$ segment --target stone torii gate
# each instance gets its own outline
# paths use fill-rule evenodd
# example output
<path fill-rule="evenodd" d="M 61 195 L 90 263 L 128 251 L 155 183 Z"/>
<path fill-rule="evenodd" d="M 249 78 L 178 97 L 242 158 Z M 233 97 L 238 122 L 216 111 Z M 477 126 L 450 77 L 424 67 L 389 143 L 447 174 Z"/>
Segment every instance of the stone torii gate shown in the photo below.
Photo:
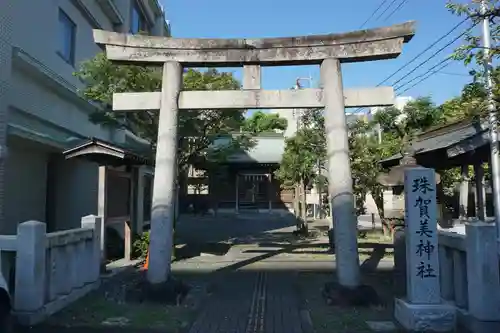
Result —
<path fill-rule="evenodd" d="M 393 106 L 394 94 L 392 87 L 344 90 L 340 65 L 344 63 L 395 58 L 402 52 L 403 44 L 413 38 L 415 25 L 412 21 L 393 26 L 345 33 L 281 38 L 247 39 L 184 39 L 122 34 L 98 30 L 94 31 L 95 43 L 105 45 L 108 60 L 163 66 L 162 88 L 160 92 L 124 93 L 114 94 L 113 109 L 117 111 L 160 110 L 152 208 L 148 280 L 152 283 L 165 282 L 169 276 L 173 243 L 172 234 L 174 215 L 174 179 L 176 175 L 176 154 L 178 111 L 184 109 L 273 109 L 324 108 L 327 143 L 329 190 L 332 202 L 338 282 L 345 287 L 354 288 L 360 285 L 359 261 L 357 243 L 357 228 L 349 156 L 345 107 Z M 243 89 L 239 91 L 181 91 L 183 67 L 231 67 L 244 66 Z M 271 91 L 261 90 L 261 66 L 320 65 L 322 89 L 285 90 Z"/>

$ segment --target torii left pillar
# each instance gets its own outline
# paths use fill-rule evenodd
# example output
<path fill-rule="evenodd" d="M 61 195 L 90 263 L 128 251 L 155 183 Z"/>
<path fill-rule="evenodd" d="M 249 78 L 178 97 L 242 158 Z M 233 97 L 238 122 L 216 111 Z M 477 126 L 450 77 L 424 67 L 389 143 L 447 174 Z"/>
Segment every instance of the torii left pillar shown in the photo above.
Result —
<path fill-rule="evenodd" d="M 345 113 L 344 96 L 340 60 L 330 58 L 323 60 L 321 67 L 321 79 L 323 90 L 325 107 L 324 112 L 327 149 L 329 192 L 331 203 L 334 234 L 335 257 L 338 282 L 345 287 L 355 288 L 360 285 L 360 274 L 357 235 L 357 219 L 354 209 L 355 204 L 353 191 L 352 176 L 350 165 L 347 126 Z"/>
<path fill-rule="evenodd" d="M 151 220 L 149 264 L 147 275 L 148 281 L 153 284 L 165 282 L 169 278 L 171 267 L 171 259 L 173 247 L 173 231 L 175 215 L 175 182 L 177 159 L 177 147 L 178 101 L 182 84 L 182 65 L 177 62 L 170 61 L 163 64 L 161 99 L 161 104 L 159 116 L 158 134 L 156 152 L 156 157 Z"/>

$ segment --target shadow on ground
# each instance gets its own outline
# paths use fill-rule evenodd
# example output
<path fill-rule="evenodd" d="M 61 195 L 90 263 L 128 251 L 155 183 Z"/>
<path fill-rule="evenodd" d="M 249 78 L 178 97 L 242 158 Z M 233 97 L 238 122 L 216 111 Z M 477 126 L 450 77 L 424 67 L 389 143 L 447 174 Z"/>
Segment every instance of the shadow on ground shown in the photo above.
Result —
<path fill-rule="evenodd" d="M 205 255 L 218 256 L 223 256 L 230 250 L 232 246 L 239 245 L 260 244 L 265 243 L 288 244 L 305 240 L 313 240 L 319 238 L 323 233 L 324 228 L 321 223 L 310 223 L 310 236 L 304 236 L 294 235 L 293 232 L 296 228 L 296 219 L 292 215 L 268 217 L 264 218 L 260 217 L 245 216 L 241 217 L 235 216 L 226 216 L 222 215 L 217 217 L 209 216 L 183 216 L 179 222 L 175 234 L 175 239 L 176 249 L 175 260 L 178 261 Z"/>

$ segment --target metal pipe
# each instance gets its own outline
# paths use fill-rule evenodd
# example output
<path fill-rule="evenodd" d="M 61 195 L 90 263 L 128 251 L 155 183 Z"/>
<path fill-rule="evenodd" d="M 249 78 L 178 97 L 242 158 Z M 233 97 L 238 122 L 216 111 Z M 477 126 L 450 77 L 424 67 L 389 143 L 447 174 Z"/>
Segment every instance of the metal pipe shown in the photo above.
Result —
<path fill-rule="evenodd" d="M 483 16 L 482 28 L 482 32 L 484 51 L 484 65 L 485 87 L 487 92 L 488 108 L 488 115 L 490 142 L 491 166 L 491 173 L 493 188 L 493 204 L 496 227 L 497 237 L 500 241 L 500 198 L 499 194 L 500 186 L 500 172 L 498 144 L 498 136 L 497 125 L 496 108 L 493 90 L 492 70 L 491 47 L 491 34 L 489 17 L 486 15 L 488 9 L 487 2 L 483 0 L 480 6 L 480 11 Z"/>

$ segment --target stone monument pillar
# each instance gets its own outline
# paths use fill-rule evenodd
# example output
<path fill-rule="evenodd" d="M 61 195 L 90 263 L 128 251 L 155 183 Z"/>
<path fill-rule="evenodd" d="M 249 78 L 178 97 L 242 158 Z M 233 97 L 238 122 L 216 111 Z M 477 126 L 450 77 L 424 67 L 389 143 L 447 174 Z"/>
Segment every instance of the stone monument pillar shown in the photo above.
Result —
<path fill-rule="evenodd" d="M 395 316 L 402 326 L 409 330 L 420 331 L 433 331 L 444 332 L 454 329 L 456 320 L 456 311 L 454 306 L 444 303 L 441 297 L 439 260 L 438 251 L 437 216 L 436 191 L 436 176 L 433 169 L 417 167 L 405 170 L 405 180 L 404 184 L 405 194 L 406 267 L 407 271 L 406 278 L 407 288 L 406 299 L 395 299 Z"/>

